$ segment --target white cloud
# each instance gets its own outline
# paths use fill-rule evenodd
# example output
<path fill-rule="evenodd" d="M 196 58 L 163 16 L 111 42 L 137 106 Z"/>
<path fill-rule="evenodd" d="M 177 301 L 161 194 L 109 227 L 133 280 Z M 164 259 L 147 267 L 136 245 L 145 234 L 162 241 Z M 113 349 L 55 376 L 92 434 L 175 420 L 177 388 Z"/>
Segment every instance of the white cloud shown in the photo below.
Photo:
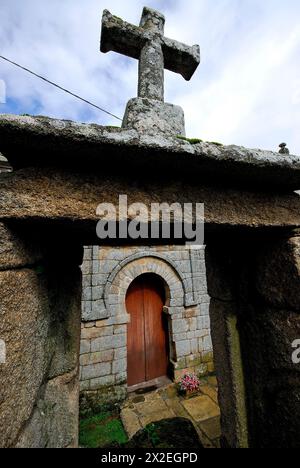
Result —
<path fill-rule="evenodd" d="M 183 106 L 186 114 L 187 130 L 190 135 L 216 141 L 275 149 L 282 140 L 287 141 L 292 152 L 300 154 L 299 128 L 300 122 L 300 72 L 299 68 L 300 48 L 300 36 L 298 24 L 300 5 L 299 0 L 213 0 L 147 0 L 148 6 L 162 10 L 167 16 L 166 35 L 186 43 L 200 43 L 202 52 L 202 63 L 191 82 L 186 83 L 180 76 L 166 72 L 166 100 Z M 130 22 L 138 23 L 145 0 L 88 0 L 84 2 L 80 0 L 1 0 L 0 53 L 13 59 L 122 117 L 127 100 L 136 95 L 137 79 L 137 62 L 115 54 L 100 54 L 99 47 L 101 12 L 105 7 Z M 8 103 L 5 107 L 1 105 L 0 109 L 29 113 L 33 112 L 64 118 L 102 123 L 118 124 L 118 122 L 106 116 L 29 75 L 0 61 L 0 78 L 6 81 Z"/>

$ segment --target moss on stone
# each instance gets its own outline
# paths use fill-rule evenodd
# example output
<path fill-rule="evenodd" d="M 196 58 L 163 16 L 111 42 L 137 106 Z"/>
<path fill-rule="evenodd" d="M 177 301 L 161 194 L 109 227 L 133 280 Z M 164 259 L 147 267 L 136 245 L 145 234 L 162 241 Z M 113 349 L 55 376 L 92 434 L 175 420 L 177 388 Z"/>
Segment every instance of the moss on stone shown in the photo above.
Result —
<path fill-rule="evenodd" d="M 177 135 L 177 138 L 181 140 L 185 141 L 193 145 L 200 143 L 204 142 L 203 141 L 203 140 L 195 138 L 188 138 L 181 135 Z"/>
<path fill-rule="evenodd" d="M 238 329 L 237 317 L 234 315 L 227 315 L 227 332 L 230 349 L 230 358 L 232 370 L 232 377 L 234 386 L 233 391 L 235 396 L 236 410 L 236 414 L 238 422 L 237 433 L 239 445 L 242 448 L 248 448 L 249 444 L 248 437 L 248 424 L 246 404 L 246 390 L 245 385 L 243 364 L 241 350 L 240 335 Z"/>
<path fill-rule="evenodd" d="M 83 391 L 80 394 L 80 413 L 81 417 L 85 417 L 89 416 L 96 415 L 106 410 L 111 410 L 114 408 L 119 407 L 120 403 L 126 399 L 127 393 L 127 389 L 125 385 L 118 384 L 114 386 L 103 386 L 97 390 Z"/>
<path fill-rule="evenodd" d="M 181 140 L 185 141 L 193 145 L 198 144 L 203 142 L 203 140 L 196 138 L 188 138 L 182 135 L 177 135 L 177 138 Z M 207 143 L 222 147 L 223 145 L 222 143 L 216 142 L 210 142 L 208 141 Z"/>

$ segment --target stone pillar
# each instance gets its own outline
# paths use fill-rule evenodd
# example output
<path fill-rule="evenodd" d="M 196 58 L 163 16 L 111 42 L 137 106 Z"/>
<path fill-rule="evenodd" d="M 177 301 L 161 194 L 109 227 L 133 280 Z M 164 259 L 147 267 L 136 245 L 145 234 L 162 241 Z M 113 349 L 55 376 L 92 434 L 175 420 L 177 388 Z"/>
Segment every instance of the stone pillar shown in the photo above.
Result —
<path fill-rule="evenodd" d="M 295 237 L 273 236 L 246 237 L 242 235 L 221 245 L 212 242 L 207 249 L 208 282 L 209 292 L 212 297 L 211 314 L 214 349 L 220 392 L 220 399 L 224 445 L 235 447 L 247 446 L 248 439 L 250 447 L 267 448 L 300 448 L 300 365 L 293 363 L 292 358 L 294 341 L 300 338 L 300 240 L 296 233 Z"/>
<path fill-rule="evenodd" d="M 212 336 L 214 357 L 219 389 L 219 403 L 221 408 L 222 442 L 223 446 L 234 448 L 248 448 L 248 430 L 245 387 L 240 338 L 238 327 L 238 308 L 234 290 L 235 278 L 235 268 L 231 259 L 232 252 L 228 252 L 228 247 L 212 243 L 207 245 L 206 254 L 207 277 L 208 283 L 208 292 L 211 297 L 210 308 L 211 330 Z"/>
<path fill-rule="evenodd" d="M 58 245 L 52 245 L 46 241 L 40 244 L 31 241 L 23 229 L 10 228 L 0 223 L 0 337 L 6 348 L 6 362 L 0 365 L 0 447 L 24 447 L 28 448 L 53 447 L 76 447 L 78 443 L 78 404 L 79 400 L 78 363 L 80 332 L 81 275 L 79 267 L 81 254 L 78 248 L 60 249 Z"/>

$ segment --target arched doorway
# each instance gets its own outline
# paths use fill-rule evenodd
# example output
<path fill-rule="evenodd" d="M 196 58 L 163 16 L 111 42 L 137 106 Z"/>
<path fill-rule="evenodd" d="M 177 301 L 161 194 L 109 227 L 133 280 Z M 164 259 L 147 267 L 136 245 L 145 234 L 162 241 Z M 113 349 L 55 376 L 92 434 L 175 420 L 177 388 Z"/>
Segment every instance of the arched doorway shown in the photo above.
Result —
<path fill-rule="evenodd" d="M 126 307 L 131 319 L 128 325 L 127 345 L 128 355 L 128 365 L 127 378 L 129 387 L 156 379 L 167 375 L 169 362 L 168 329 L 167 318 L 163 312 L 163 307 L 165 303 L 165 291 L 164 284 L 160 277 L 154 274 L 145 274 L 138 277 L 131 285 L 128 290 L 126 298 Z"/>

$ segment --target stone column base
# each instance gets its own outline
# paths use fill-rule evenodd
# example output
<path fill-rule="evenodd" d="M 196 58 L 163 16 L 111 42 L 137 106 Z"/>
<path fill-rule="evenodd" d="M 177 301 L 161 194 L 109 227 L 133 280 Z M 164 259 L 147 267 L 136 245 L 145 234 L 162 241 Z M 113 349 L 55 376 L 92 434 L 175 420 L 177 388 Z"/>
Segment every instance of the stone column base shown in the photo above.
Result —
<path fill-rule="evenodd" d="M 170 104 L 144 98 L 134 98 L 128 102 L 123 121 L 123 128 L 132 128 L 141 133 L 153 134 L 154 133 L 162 133 L 167 136 L 174 135 L 172 136 L 180 135 L 185 136 L 185 122 L 184 113 L 181 107 Z"/>

